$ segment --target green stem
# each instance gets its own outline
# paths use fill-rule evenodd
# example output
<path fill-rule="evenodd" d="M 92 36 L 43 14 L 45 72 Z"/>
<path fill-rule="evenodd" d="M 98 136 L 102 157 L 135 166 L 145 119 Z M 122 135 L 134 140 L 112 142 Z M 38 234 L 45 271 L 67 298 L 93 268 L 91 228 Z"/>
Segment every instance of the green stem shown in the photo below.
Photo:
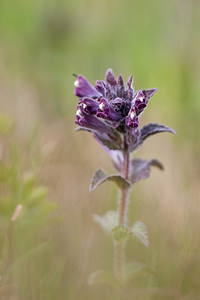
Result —
<path fill-rule="evenodd" d="M 124 260 L 124 243 L 119 242 L 115 242 L 115 273 L 118 280 L 121 281 L 122 279 L 122 272 Z M 119 215 L 118 225 L 124 225 L 126 224 L 127 212 L 128 199 L 129 191 L 128 189 L 123 189 L 121 192 L 121 196 L 118 209 Z M 123 155 L 124 157 L 124 165 L 123 172 L 124 178 L 128 180 L 130 178 L 129 177 L 130 155 L 128 151 L 124 151 Z"/>
<path fill-rule="evenodd" d="M 122 271 L 123 259 L 123 255 L 122 246 L 119 242 L 115 242 L 115 273 L 116 277 L 120 282 L 122 279 Z"/>

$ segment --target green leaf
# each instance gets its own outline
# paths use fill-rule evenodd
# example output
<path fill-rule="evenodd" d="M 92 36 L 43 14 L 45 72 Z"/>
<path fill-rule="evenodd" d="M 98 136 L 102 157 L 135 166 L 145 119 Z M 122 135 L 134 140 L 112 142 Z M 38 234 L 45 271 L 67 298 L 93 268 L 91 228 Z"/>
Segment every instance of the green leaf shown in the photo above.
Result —
<path fill-rule="evenodd" d="M 136 276 L 141 274 L 145 274 L 147 273 L 151 274 L 155 274 L 155 273 L 151 268 L 144 264 L 139 262 L 128 262 L 123 265 L 123 277 L 125 281 L 127 281 Z"/>
<path fill-rule="evenodd" d="M 177 133 L 172 129 L 167 126 L 163 125 L 164 124 L 151 123 L 142 127 L 140 131 L 140 138 L 138 143 L 135 148 L 135 149 L 139 146 L 141 146 L 146 139 L 153 135 L 158 134 L 156 133 L 169 132 L 175 134 Z"/>
<path fill-rule="evenodd" d="M 136 221 L 133 226 L 132 225 L 131 231 L 139 241 L 145 245 L 147 248 L 149 245 L 149 241 L 148 232 L 146 227 L 144 223 L 140 221 Z"/>
<path fill-rule="evenodd" d="M 101 184 L 107 181 L 112 181 L 116 183 L 118 187 L 118 188 L 123 189 L 127 189 L 132 185 L 126 179 L 119 175 L 111 175 L 107 176 L 107 174 L 101 169 L 97 169 L 99 170 L 96 170 L 92 178 L 90 186 L 90 191 L 92 191 Z"/>
<path fill-rule="evenodd" d="M 119 283 L 112 273 L 108 272 L 110 271 L 102 270 L 98 270 L 90 275 L 88 279 L 88 285 L 92 285 L 96 283 L 107 283 L 113 287 L 117 288 L 119 287 Z"/>
<path fill-rule="evenodd" d="M 156 133 L 169 132 L 175 134 L 177 133 L 172 129 L 167 126 L 163 125 L 164 124 L 151 123 L 142 127 L 139 131 L 139 140 L 137 141 L 132 149 L 133 152 L 135 150 L 142 145 L 145 140 L 153 135 L 158 134 Z"/>
<path fill-rule="evenodd" d="M 108 211 L 102 216 L 100 216 L 96 214 L 92 217 L 94 217 L 94 221 L 100 225 L 107 233 L 111 233 L 114 227 L 115 228 L 117 226 L 118 220 L 118 211 Z"/>
<path fill-rule="evenodd" d="M 140 131 L 141 136 L 140 137 L 140 141 L 141 143 L 146 139 L 149 137 L 158 133 L 165 132 L 169 132 L 175 134 L 177 133 L 172 129 L 167 126 L 163 125 L 164 124 L 151 123 L 150 124 L 143 126 Z"/>
<path fill-rule="evenodd" d="M 114 227 L 112 230 L 114 240 L 118 242 L 123 243 L 127 237 L 131 234 L 131 231 L 126 227 L 122 225 L 117 225 L 119 226 Z"/>
<path fill-rule="evenodd" d="M 151 171 L 150 167 L 153 166 L 154 166 L 162 170 L 164 169 L 163 165 L 159 161 L 155 159 L 147 160 L 138 159 L 134 159 L 131 161 L 130 168 L 130 180 L 133 184 L 141 180 L 142 179 L 148 178 L 150 175 L 150 171 Z"/>

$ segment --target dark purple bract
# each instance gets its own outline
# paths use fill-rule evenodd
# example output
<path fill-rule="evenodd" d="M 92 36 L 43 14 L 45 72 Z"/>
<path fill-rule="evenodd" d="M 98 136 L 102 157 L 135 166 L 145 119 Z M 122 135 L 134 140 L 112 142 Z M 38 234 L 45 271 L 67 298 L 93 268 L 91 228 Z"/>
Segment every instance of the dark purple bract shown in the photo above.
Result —
<path fill-rule="evenodd" d="M 75 95 L 79 97 L 79 102 L 77 106 L 77 110 L 75 123 L 80 126 L 81 129 L 92 132 L 96 139 L 107 148 L 111 150 L 127 150 L 130 152 L 134 150 L 142 143 L 141 138 L 141 130 L 138 129 L 139 125 L 139 117 L 146 107 L 150 99 L 155 93 L 158 90 L 155 88 L 144 90 L 145 89 L 135 92 L 132 85 L 133 77 L 131 76 L 125 86 L 123 78 L 120 74 L 116 79 L 112 70 L 108 69 L 106 73 L 105 80 L 97 80 L 94 88 L 82 75 L 78 75 L 75 84 Z M 167 126 L 165 131 L 169 131 Z"/>

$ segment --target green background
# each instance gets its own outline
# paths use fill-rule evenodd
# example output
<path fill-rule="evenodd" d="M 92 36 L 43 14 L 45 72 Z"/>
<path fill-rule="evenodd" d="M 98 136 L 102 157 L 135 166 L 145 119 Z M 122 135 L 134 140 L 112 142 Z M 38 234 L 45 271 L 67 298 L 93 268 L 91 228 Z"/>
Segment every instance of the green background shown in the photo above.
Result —
<path fill-rule="evenodd" d="M 114 186 L 106 184 L 90 194 L 88 188 L 92 173 L 100 166 L 109 172 L 114 171 L 107 155 L 88 133 L 73 133 L 77 100 L 73 93 L 74 73 L 85 75 L 93 84 L 98 79 L 103 79 L 107 69 L 111 67 L 117 75 L 121 73 L 125 80 L 133 73 L 135 89 L 158 87 L 158 91 L 149 104 L 148 108 L 142 116 L 141 124 L 157 122 L 170 126 L 177 132 L 176 136 L 165 134 L 153 137 L 135 156 L 145 158 L 159 158 L 166 168 L 163 173 L 153 169 L 151 178 L 136 185 L 130 197 L 129 224 L 139 219 L 149 228 L 150 246 L 147 250 L 135 240 L 129 240 L 126 249 L 126 256 L 128 261 L 141 261 L 155 269 L 156 276 L 145 274 L 133 279 L 124 299 L 200 299 L 199 279 L 200 275 L 199 246 L 200 189 L 199 182 L 200 167 L 199 150 L 200 79 L 200 2 L 194 0 L 160 1 L 156 0 L 64 1 L 0 0 L 0 7 L 0 212 L 0 294 L 2 300 L 101 299 L 118 299 L 113 290 L 104 283 L 87 286 L 87 278 L 93 272 L 100 269 L 113 270 L 113 246 L 111 241 L 93 221 L 92 214 L 101 214 L 117 207 L 118 195 Z M 18 203 L 23 205 L 22 213 L 12 226 L 10 219 Z"/>

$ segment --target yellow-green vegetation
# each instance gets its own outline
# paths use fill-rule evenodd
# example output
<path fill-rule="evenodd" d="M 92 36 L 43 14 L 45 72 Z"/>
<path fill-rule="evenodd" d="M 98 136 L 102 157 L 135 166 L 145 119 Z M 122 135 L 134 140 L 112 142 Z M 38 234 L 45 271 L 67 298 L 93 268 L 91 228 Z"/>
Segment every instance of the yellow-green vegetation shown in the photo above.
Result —
<path fill-rule="evenodd" d="M 117 192 L 114 185 L 102 185 L 94 193 L 89 192 L 90 177 L 99 166 L 112 174 L 113 170 L 107 156 L 87 133 L 74 133 L 74 118 L 77 101 L 73 95 L 73 73 L 85 75 L 93 84 L 95 79 L 102 79 L 107 68 L 111 66 L 116 74 L 122 73 L 125 78 L 130 74 L 134 75 L 135 89 L 157 87 L 158 91 L 149 104 L 149 110 L 143 114 L 143 123 L 154 122 L 163 123 L 173 128 L 178 134 L 174 137 L 166 135 L 155 137 L 148 141 L 144 150 L 138 151 L 137 156 L 147 159 L 155 157 L 162 161 L 165 169 L 162 173 L 153 170 L 151 178 L 136 185 L 130 197 L 130 222 L 140 220 L 145 223 L 149 231 L 149 248 L 144 247 L 134 238 L 128 240 L 126 249 L 127 269 L 133 264 L 138 271 L 130 279 L 123 299 L 152 300 L 162 299 L 187 300 L 200 299 L 199 279 L 200 275 L 199 260 L 200 191 L 199 178 L 200 171 L 199 146 L 200 85 L 199 81 L 200 59 L 199 55 L 200 39 L 200 2 L 196 1 L 120 0 L 101 1 L 11 0 L 0 0 L 0 299 L 7 300 L 120 299 L 111 277 L 114 262 L 112 241 L 101 230 L 92 218 L 94 214 L 103 215 L 108 209 L 117 210 Z M 106 283 L 102 272 L 96 270 L 107 270 L 105 277 L 110 279 L 111 284 Z"/>

